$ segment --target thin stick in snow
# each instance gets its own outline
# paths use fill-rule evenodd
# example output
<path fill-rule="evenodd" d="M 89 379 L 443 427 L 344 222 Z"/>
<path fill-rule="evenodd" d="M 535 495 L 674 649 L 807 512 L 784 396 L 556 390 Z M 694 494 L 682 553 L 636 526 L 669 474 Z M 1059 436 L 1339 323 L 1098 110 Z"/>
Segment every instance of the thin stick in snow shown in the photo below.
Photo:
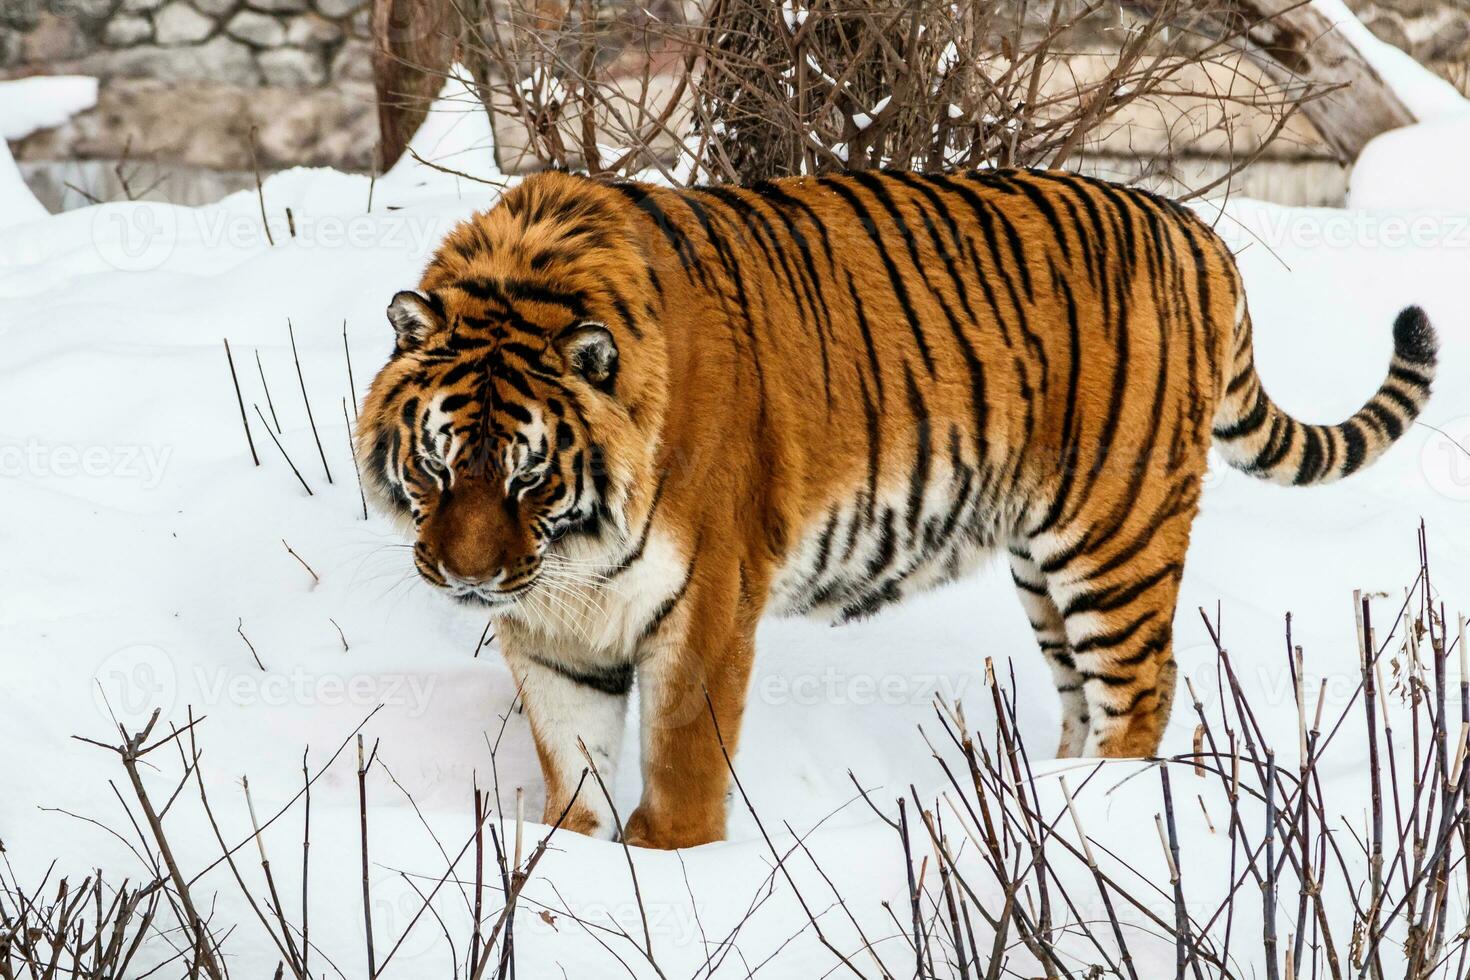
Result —
<path fill-rule="evenodd" d="M 306 482 L 278 439 L 270 429 L 258 407 L 258 403 L 253 406 L 268 434 L 280 452 L 295 476 L 309 495 L 315 495 Z"/>
<path fill-rule="evenodd" d="M 264 877 L 266 882 L 271 905 L 290 958 L 293 974 L 299 977 L 305 975 L 300 965 L 300 955 L 295 945 L 291 929 L 287 921 L 268 858 L 250 790 L 247 776 L 242 776 L 241 783 L 244 794 Z M 282 970 L 278 967 L 278 977 Z"/>
<path fill-rule="evenodd" d="M 282 543 L 289 554 L 299 562 L 302 566 L 312 577 L 314 581 L 312 585 L 320 584 L 320 579 L 316 572 L 295 551 L 283 537 Z"/>
<path fill-rule="evenodd" d="M 347 400 L 343 398 L 343 409 L 349 443 L 349 455 L 352 461 L 359 489 L 364 521 L 368 519 L 368 511 L 361 477 L 360 468 L 356 457 L 355 450 L 352 440 L 352 422 L 348 417 Z"/>
<path fill-rule="evenodd" d="M 347 335 L 347 322 L 344 317 L 343 324 L 343 341 L 349 388 L 349 399 L 352 403 L 353 409 L 353 419 L 356 420 L 356 389 Z"/>
<path fill-rule="evenodd" d="M 472 976 L 477 973 L 482 939 L 484 863 L 483 832 L 485 802 L 481 791 L 477 785 L 473 788 L 473 796 L 475 820 L 474 838 L 475 860 L 473 927 L 468 972 Z"/>
<path fill-rule="evenodd" d="M 370 897 L 368 823 L 366 799 L 366 777 L 369 761 L 364 758 L 364 737 L 359 733 L 357 737 L 357 778 L 359 793 L 359 807 L 361 842 L 361 881 L 368 973 L 369 980 L 375 980 L 377 973 L 373 936 L 373 928 Z"/>
<path fill-rule="evenodd" d="M 370 177 L 367 200 L 366 213 L 370 214 L 372 211 L 374 194 L 376 181 L 381 164 L 381 148 L 375 148 L 374 153 L 374 165 Z"/>
<path fill-rule="evenodd" d="M 273 247 L 275 243 L 269 226 L 263 194 L 263 187 L 256 152 L 256 133 L 258 127 L 252 126 L 249 131 L 248 139 L 262 222 L 266 235 L 269 244 Z"/>
<path fill-rule="evenodd" d="M 237 632 L 250 650 L 252 657 L 260 670 L 265 671 L 266 669 L 258 656 L 256 650 L 251 642 L 243 632 L 243 618 L 239 618 L 237 622 Z"/>
<path fill-rule="evenodd" d="M 490 630 L 493 623 L 493 618 L 488 620 L 484 629 L 476 645 L 473 657 L 477 658 L 481 649 L 487 644 L 487 637 L 491 640 L 495 639 L 490 634 Z"/>
<path fill-rule="evenodd" d="M 224 344 L 240 411 L 244 428 L 254 465 L 258 467 L 260 463 L 254 444 L 243 403 L 243 398 L 227 338 L 224 338 Z"/>
<path fill-rule="evenodd" d="M 651 942 L 651 933 L 638 879 L 631 853 L 617 810 L 609 789 L 603 779 L 584 741 L 578 736 L 577 745 L 606 802 L 619 838 L 628 868 L 637 907 L 640 916 L 644 938 L 643 951 L 650 964 L 655 966 Z M 520 863 L 523 814 L 523 790 L 519 786 L 516 791 L 516 819 L 515 856 L 513 866 L 518 867 Z"/>
<path fill-rule="evenodd" d="M 1359 606 L 1361 630 L 1363 691 L 1367 727 L 1372 818 L 1371 828 L 1370 875 L 1370 909 L 1367 934 L 1376 938 L 1379 933 L 1379 921 L 1384 899 L 1383 872 L 1383 808 L 1376 710 L 1376 660 L 1369 601 L 1367 597 L 1361 597 Z M 1371 950 L 1371 962 L 1374 978 L 1381 978 L 1382 973 L 1377 944 Z M 1355 601 L 1362 593 L 1355 591 Z"/>
<path fill-rule="evenodd" d="M 1263 944 L 1266 961 L 1266 972 L 1269 980 L 1279 980 L 1279 969 L 1277 959 L 1276 906 L 1277 892 L 1276 865 L 1274 849 L 1277 815 L 1275 797 L 1276 765 L 1274 751 L 1267 749 L 1265 754 L 1266 760 L 1266 773 L 1263 783 L 1265 799 L 1265 825 L 1264 852 L 1265 876 L 1261 883 L 1263 918 Z"/>
<path fill-rule="evenodd" d="M 255 349 L 254 354 L 257 363 L 258 371 L 266 397 L 273 424 L 278 435 L 282 432 L 278 417 L 274 408 L 273 401 L 264 372 L 258 349 Z"/>
<path fill-rule="evenodd" d="M 288 333 L 292 349 L 293 357 L 309 422 L 319 453 L 320 458 L 329 484 L 333 483 L 320 438 L 313 416 L 294 337 L 294 327 L 288 317 Z"/>
<path fill-rule="evenodd" d="M 301 964 L 303 973 L 310 977 L 308 961 L 310 948 L 309 935 L 309 861 L 311 802 L 311 779 L 308 766 L 309 746 L 302 752 L 302 769 L 304 800 L 304 813 L 302 851 L 301 928 L 302 941 Z"/>
<path fill-rule="evenodd" d="M 735 769 L 722 733 L 712 701 L 707 690 L 703 694 L 727 770 L 746 809 L 754 821 L 767 847 L 821 944 L 833 955 L 854 975 L 862 980 L 865 976 L 835 944 L 826 936 L 813 912 L 798 888 L 782 856 L 775 846 L 762 821 L 745 790 Z"/>

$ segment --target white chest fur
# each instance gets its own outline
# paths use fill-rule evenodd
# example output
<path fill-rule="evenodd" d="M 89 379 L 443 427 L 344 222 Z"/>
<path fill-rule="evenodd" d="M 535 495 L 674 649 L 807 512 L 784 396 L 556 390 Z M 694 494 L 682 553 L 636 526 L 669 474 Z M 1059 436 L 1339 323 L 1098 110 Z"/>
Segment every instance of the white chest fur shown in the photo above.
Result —
<path fill-rule="evenodd" d="M 554 555 L 545 563 L 539 586 L 509 614 L 537 635 L 545 639 L 561 661 L 575 667 L 579 662 L 591 665 L 632 661 L 642 632 L 684 583 L 689 561 L 670 536 L 655 529 L 650 532 L 639 557 L 625 566 L 612 565 L 604 552 L 585 548 L 570 552 L 559 562 Z"/>

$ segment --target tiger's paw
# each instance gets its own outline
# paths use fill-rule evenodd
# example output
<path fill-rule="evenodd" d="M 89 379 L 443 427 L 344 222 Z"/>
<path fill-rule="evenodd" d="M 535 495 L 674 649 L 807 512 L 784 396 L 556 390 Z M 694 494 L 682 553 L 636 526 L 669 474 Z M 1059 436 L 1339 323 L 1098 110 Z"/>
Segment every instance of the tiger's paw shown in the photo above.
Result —
<path fill-rule="evenodd" d="M 623 840 L 630 846 L 667 850 L 687 848 L 722 840 L 724 836 L 723 820 L 717 824 L 709 820 L 683 820 L 663 817 L 640 805 L 629 817 L 623 831 Z"/>
<path fill-rule="evenodd" d="M 560 820 L 560 829 L 599 839 L 608 840 L 615 839 L 615 823 L 609 816 L 579 802 L 574 803 L 563 815 L 562 808 L 548 801 L 543 814 L 543 822 L 549 826 L 556 826 Z"/>

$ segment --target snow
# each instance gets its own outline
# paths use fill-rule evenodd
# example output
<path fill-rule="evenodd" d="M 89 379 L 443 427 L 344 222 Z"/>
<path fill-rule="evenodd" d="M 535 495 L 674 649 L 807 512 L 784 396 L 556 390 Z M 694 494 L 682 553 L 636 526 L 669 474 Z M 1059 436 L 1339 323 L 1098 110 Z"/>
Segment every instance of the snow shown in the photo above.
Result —
<path fill-rule="evenodd" d="M 0 229 L 44 217 L 49 214 L 31 192 L 19 170 L 6 144 L 0 140 Z"/>
<path fill-rule="evenodd" d="M 865 130 L 872 124 L 873 120 L 882 114 L 893 97 L 889 95 L 879 99 L 868 112 L 855 113 L 852 117 L 852 122 L 859 131 Z"/>
<path fill-rule="evenodd" d="M 804 24 L 811 11 L 804 9 L 798 9 L 788 0 L 781 4 L 781 14 L 787 30 L 793 33 Z"/>
<path fill-rule="evenodd" d="M 445 177 L 462 182 L 488 181 L 496 184 L 504 179 L 495 162 L 494 139 L 489 120 L 480 102 L 474 95 L 468 70 L 457 64 L 448 72 L 448 78 L 422 124 L 409 143 L 409 149 L 431 163 L 464 174 L 468 181 L 423 166 L 406 152 L 385 176 L 385 181 L 410 181 L 417 187 L 445 186 Z"/>
<path fill-rule="evenodd" d="M 98 79 L 85 76 L 38 76 L 0 82 L 0 139 L 19 140 L 38 130 L 59 126 L 72 116 L 91 108 L 97 103 Z"/>
<path fill-rule="evenodd" d="M 1366 146 L 1353 166 L 1349 184 L 1349 205 L 1354 208 L 1408 211 L 1449 209 L 1461 213 L 1470 211 L 1470 182 L 1465 181 L 1466 162 L 1470 157 L 1470 111 L 1462 115 L 1394 130 L 1378 136 Z"/>
<path fill-rule="evenodd" d="M 1343 0 L 1313 0 L 1315 6 L 1363 56 L 1400 98 L 1417 120 L 1428 121 L 1464 114 L 1470 104 L 1453 85 L 1416 61 L 1402 50 L 1377 38 L 1354 15 Z"/>
<path fill-rule="evenodd" d="M 95 105 L 97 94 L 97 82 L 94 78 L 78 76 L 44 76 L 0 82 L 0 229 L 44 217 L 48 213 L 27 187 L 5 141 L 20 139 L 39 129 L 58 126 L 71 116 Z"/>
<path fill-rule="evenodd" d="M 401 541 L 379 517 L 363 520 L 343 415 L 392 346 L 382 308 L 394 290 L 413 284 L 433 247 L 454 222 L 493 204 L 497 189 L 405 162 L 376 182 L 368 212 L 369 178 L 302 169 L 270 177 L 263 188 L 276 244 L 266 241 L 254 192 L 196 209 L 139 203 L 84 208 L 0 233 L 0 472 L 6 499 L 0 523 L 0 672 L 7 690 L 0 731 L 11 765 L 0 806 L 5 848 L 23 880 L 37 881 L 51 858 L 79 876 L 100 865 L 116 878 L 141 871 L 119 841 L 59 810 L 127 827 L 106 780 L 120 777 L 115 757 L 69 737 L 113 738 L 109 710 L 134 727 L 156 706 L 173 725 L 195 713 L 209 796 L 232 842 L 249 829 L 238 779 L 248 774 L 257 810 L 272 814 L 298 790 L 303 749 L 316 767 L 379 705 L 363 732 L 452 854 L 472 826 L 471 787 L 491 784 L 489 749 L 515 687 L 492 645 L 474 654 L 485 623 L 417 582 Z M 1373 593 L 1384 620 L 1418 568 L 1414 532 L 1426 520 L 1436 587 L 1453 609 L 1470 595 L 1470 550 L 1463 539 L 1470 461 L 1450 440 L 1470 447 L 1470 306 L 1464 303 L 1466 205 L 1434 213 L 1292 209 L 1233 199 L 1224 213 L 1200 206 L 1237 251 L 1249 290 L 1261 375 L 1280 405 L 1310 420 L 1348 416 L 1383 379 L 1394 312 L 1409 301 L 1424 305 L 1442 335 L 1441 382 L 1423 420 L 1374 469 L 1324 489 L 1281 489 L 1220 467 L 1211 472 L 1175 619 L 1180 669 L 1213 701 L 1214 657 L 1196 608 L 1223 603 L 1226 639 L 1285 767 L 1296 740 L 1296 714 L 1280 653 L 1285 611 L 1306 654 L 1309 692 L 1325 677 L 1330 709 L 1346 706 L 1357 672 L 1349 598 L 1356 587 Z M 798 831 L 895 973 L 912 961 L 880 903 L 905 904 L 904 868 L 891 831 L 855 798 L 849 770 L 885 804 L 912 785 L 929 800 L 946 785 L 916 727 L 934 731 L 933 696 L 962 700 L 972 727 L 988 734 L 994 722 L 982 661 L 1015 664 L 1021 730 L 1030 744 L 1043 810 L 1060 813 L 1059 773 L 1077 790 L 1093 764 L 1047 762 L 1059 715 L 1049 679 L 1006 575 L 993 570 L 842 630 L 802 620 L 764 622 L 737 769 L 780 850 L 791 846 L 781 821 Z M 773 863 L 758 828 L 736 801 L 726 842 L 684 852 L 634 854 L 656 952 L 667 975 L 691 975 L 757 897 Z M 537 869 L 515 930 L 521 977 L 614 976 L 611 957 L 563 912 L 640 931 L 624 855 L 615 845 L 562 834 Z M 352 759 L 343 757 L 313 788 L 311 936 L 348 976 L 365 976 L 357 879 L 358 817 Z M 376 768 L 369 780 L 374 918 L 380 959 L 419 907 L 402 871 L 436 880 L 445 862 L 406 797 Z M 1159 809 L 1157 782 L 1129 762 L 1106 764 L 1076 800 L 1088 833 L 1158 882 L 1166 875 L 1151 816 Z M 780 877 L 737 941 L 745 961 L 776 977 L 820 977 L 835 963 L 804 922 L 793 891 Z M 1222 895 L 1230 847 L 1192 804 L 1179 810 L 1190 899 L 1201 906 Z M 198 886 L 219 893 L 219 921 L 240 923 L 229 943 L 234 976 L 271 976 L 277 958 L 224 870 L 213 871 Z M 496 764 L 506 808 L 520 786 L 538 814 L 543 789 L 525 718 L 510 714 Z M 473 170 L 489 134 L 465 112 L 443 127 L 433 120 L 413 145 L 456 169 Z M 219 855 L 190 790 L 167 817 L 182 864 L 198 871 Z M 387 976 L 449 976 L 438 928 L 426 918 L 395 955 Z M 1360 824 L 1365 797 L 1350 732 L 1323 777 L 1337 815 Z M 283 895 L 298 895 L 299 810 L 264 835 Z M 1142 976 L 1172 969 L 1174 946 L 1139 933 L 1133 949 Z M 261 465 L 252 465 L 220 338 L 229 338 Z M 287 337 L 290 318 L 331 481 L 316 451 Z M 830 894 L 808 860 L 787 867 L 820 913 Z M 1195 725 L 1181 697 L 1163 748 L 1187 752 Z M 626 765 L 613 787 L 624 816 L 638 800 L 637 767 Z M 314 494 L 302 490 L 256 415 L 280 419 L 279 438 Z M 460 938 L 468 913 L 452 887 L 435 904 Z M 857 945 L 847 921 L 831 911 L 821 921 L 839 946 Z M 1220 826 L 1224 811 L 1217 783 L 1192 783 Z M 148 774 L 150 788 L 167 793 L 168 775 Z M 545 832 L 529 826 L 527 849 Z"/>
<path fill-rule="evenodd" d="M 1445 210 L 1470 213 L 1470 189 L 1464 179 L 1464 163 L 1470 150 L 1470 102 L 1451 84 L 1397 48 L 1375 37 L 1348 9 L 1341 0 L 1314 0 L 1317 8 L 1351 41 L 1420 122 L 1376 136 L 1362 151 L 1352 167 L 1348 205 L 1355 210 Z"/>

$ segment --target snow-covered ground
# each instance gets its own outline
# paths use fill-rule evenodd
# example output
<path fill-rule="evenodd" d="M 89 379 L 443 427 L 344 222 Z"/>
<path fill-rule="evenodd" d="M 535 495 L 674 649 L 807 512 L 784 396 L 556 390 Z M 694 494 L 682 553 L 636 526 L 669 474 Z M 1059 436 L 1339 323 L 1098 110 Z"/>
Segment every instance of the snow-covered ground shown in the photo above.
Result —
<path fill-rule="evenodd" d="M 431 249 L 454 222 L 494 202 L 496 189 L 408 163 L 370 187 L 367 178 L 300 169 L 268 179 L 263 193 L 276 243 L 267 242 L 254 193 L 196 209 L 119 202 L 22 222 L 0 231 L 0 741 L 7 749 L 0 799 L 0 839 L 22 880 L 37 880 L 51 859 L 77 875 L 102 865 L 113 879 L 142 871 L 120 841 L 62 810 L 132 833 L 107 780 L 122 781 L 116 758 L 70 737 L 113 738 L 109 710 L 134 727 L 157 706 L 168 723 L 206 714 L 197 732 L 211 798 L 232 843 L 250 826 L 237 780 L 248 775 L 258 812 L 273 813 L 299 789 L 303 749 L 314 768 L 378 705 L 364 730 L 383 764 L 369 779 L 374 921 L 380 961 L 419 907 L 404 872 L 431 888 L 445 862 L 392 773 L 452 855 L 472 827 L 472 786 L 491 784 L 489 748 L 515 690 L 492 645 L 474 655 L 486 623 L 428 590 L 384 521 L 363 516 L 344 419 L 392 344 L 382 309 L 394 290 L 413 285 Z M 1426 521 L 1435 586 L 1452 611 L 1470 602 L 1470 303 L 1470 200 L 1419 210 L 1292 210 L 1246 200 L 1200 207 L 1237 250 L 1248 283 L 1260 370 L 1275 400 L 1302 418 L 1334 421 L 1353 412 L 1383 379 L 1394 312 L 1408 302 L 1424 305 L 1443 339 L 1440 382 L 1421 424 L 1374 469 L 1330 488 L 1284 490 L 1217 467 L 1197 522 L 1175 627 L 1180 668 L 1204 693 L 1216 690 L 1214 653 L 1195 607 L 1223 607 L 1225 638 L 1268 733 L 1291 766 L 1298 721 L 1283 657 L 1282 616 L 1290 609 L 1314 698 L 1321 677 L 1333 710 L 1346 705 L 1357 679 L 1351 591 L 1367 590 L 1388 622 L 1417 570 L 1416 527 Z M 1052 686 L 1006 576 L 992 570 L 854 627 L 781 620 L 764 623 L 737 769 L 777 844 L 826 820 L 807 843 L 895 972 L 913 959 L 881 903 L 907 907 L 904 867 L 890 829 L 854 796 L 849 770 L 883 802 L 914 786 L 928 800 L 946 785 L 916 728 L 934 729 L 933 698 L 962 699 L 973 728 L 993 726 L 983 658 L 1014 662 L 1021 722 L 1049 813 L 1059 808 L 1055 772 L 1081 782 L 1092 764 L 1047 761 L 1059 717 Z M 727 842 L 684 852 L 634 855 L 658 960 L 668 977 L 691 975 L 748 909 L 770 873 L 770 854 L 753 821 L 736 803 Z M 622 850 L 615 845 L 563 834 L 539 866 L 516 930 L 519 972 L 525 979 L 616 976 L 622 968 L 569 917 L 540 918 L 536 907 L 641 931 Z M 365 976 L 359 901 L 357 792 L 350 751 L 314 786 L 311 855 L 313 940 L 347 977 Z M 1108 764 L 1077 800 L 1089 833 L 1158 882 L 1168 877 L 1151 821 L 1159 805 L 1156 779 L 1124 780 L 1138 764 Z M 834 967 L 783 880 L 739 935 L 740 974 L 767 959 L 762 976 L 816 978 Z M 1179 808 L 1189 900 L 1204 909 L 1222 894 L 1229 846 L 1192 803 Z M 278 958 L 221 868 L 196 887 L 220 893 L 217 921 L 241 923 L 227 945 L 234 977 L 269 977 Z M 528 813 L 540 813 L 541 781 L 525 719 L 511 714 L 497 759 L 505 805 L 524 786 Z M 436 924 L 425 917 L 391 960 L 390 977 L 449 977 L 448 953 Z M 1364 808 L 1358 735 L 1346 730 L 1334 747 L 1326 795 L 1358 826 Z M 186 873 L 219 855 L 190 789 L 167 818 Z M 282 893 L 295 896 L 301 825 L 296 809 L 265 834 Z M 820 913 L 832 899 L 809 861 L 794 859 L 789 870 Z M 229 338 L 260 464 L 252 464 L 221 339 Z M 450 887 L 436 903 L 464 953 L 466 902 Z M 1174 963 L 1173 945 L 1138 934 L 1139 971 Z M 1181 702 L 1163 749 L 1189 751 L 1195 720 Z M 1354 185 L 1354 197 L 1415 179 L 1387 167 Z M 290 319 L 324 459 L 313 439 L 287 335 Z M 637 768 L 628 765 L 614 789 L 624 815 L 638 799 Z M 839 946 L 857 945 L 844 915 L 831 909 L 821 921 Z M 1180 775 L 1204 801 L 1222 827 L 1219 786 Z M 258 406 L 313 493 L 298 483 L 255 411 Z M 622 947 L 636 975 L 652 974 Z"/>

